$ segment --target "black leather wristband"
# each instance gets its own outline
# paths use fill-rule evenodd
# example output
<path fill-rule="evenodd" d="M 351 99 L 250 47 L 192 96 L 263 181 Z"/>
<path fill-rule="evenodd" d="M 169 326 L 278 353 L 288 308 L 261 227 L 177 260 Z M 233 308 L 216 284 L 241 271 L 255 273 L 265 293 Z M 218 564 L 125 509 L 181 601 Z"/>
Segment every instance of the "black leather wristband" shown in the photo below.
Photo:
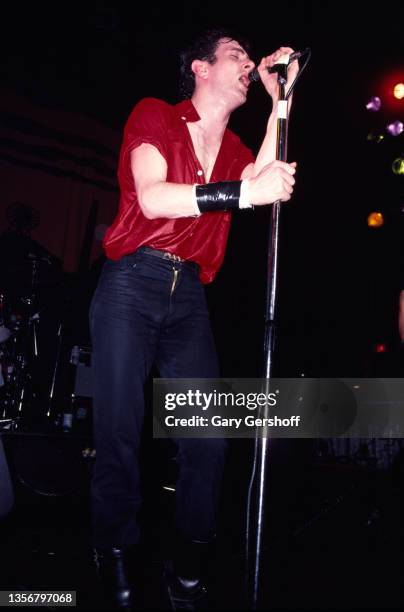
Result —
<path fill-rule="evenodd" d="M 239 204 L 241 185 L 241 181 L 228 181 L 222 182 L 209 183 L 201 185 L 197 185 L 195 190 L 197 205 L 201 213 L 213 211 L 225 211 L 239 208 Z"/>

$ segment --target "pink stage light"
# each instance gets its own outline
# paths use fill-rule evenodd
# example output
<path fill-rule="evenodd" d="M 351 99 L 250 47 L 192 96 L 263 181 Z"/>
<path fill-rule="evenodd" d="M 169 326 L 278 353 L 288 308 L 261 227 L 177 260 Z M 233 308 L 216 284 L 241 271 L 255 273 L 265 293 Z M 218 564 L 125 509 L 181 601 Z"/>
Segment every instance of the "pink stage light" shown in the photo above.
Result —
<path fill-rule="evenodd" d="M 375 112 L 380 110 L 381 106 L 381 101 L 379 97 L 375 96 L 373 96 L 366 105 L 366 109 Z"/>
<path fill-rule="evenodd" d="M 397 136 L 403 132 L 404 127 L 403 122 L 402 122 L 398 120 L 388 124 L 386 127 L 387 131 L 393 136 Z"/>

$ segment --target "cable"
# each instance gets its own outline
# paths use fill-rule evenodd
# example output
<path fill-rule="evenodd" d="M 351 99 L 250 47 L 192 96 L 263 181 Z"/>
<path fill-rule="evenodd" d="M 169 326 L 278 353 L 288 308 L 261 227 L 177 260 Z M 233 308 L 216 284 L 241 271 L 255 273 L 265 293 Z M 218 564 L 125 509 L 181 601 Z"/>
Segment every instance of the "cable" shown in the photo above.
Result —
<path fill-rule="evenodd" d="M 298 79 L 300 78 L 301 74 L 306 67 L 311 57 L 312 52 L 310 48 L 307 48 L 306 59 L 304 63 L 300 69 L 291 85 L 288 90 L 285 96 L 286 99 L 288 99 L 292 92 Z"/>
<path fill-rule="evenodd" d="M 258 449 L 258 428 L 256 428 L 255 433 L 254 447 L 253 464 L 248 489 L 247 498 L 246 521 L 246 534 L 245 538 L 246 544 L 245 549 L 246 553 L 246 593 L 248 590 L 249 573 L 248 571 L 249 567 L 250 549 L 250 516 L 251 500 L 256 473 Z"/>

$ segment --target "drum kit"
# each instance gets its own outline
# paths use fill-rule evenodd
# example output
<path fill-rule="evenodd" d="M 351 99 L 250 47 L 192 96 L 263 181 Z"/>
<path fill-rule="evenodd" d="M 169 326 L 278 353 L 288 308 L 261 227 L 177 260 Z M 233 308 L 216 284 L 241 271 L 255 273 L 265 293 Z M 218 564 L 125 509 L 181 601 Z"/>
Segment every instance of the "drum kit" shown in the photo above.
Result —
<path fill-rule="evenodd" d="M 35 430 L 69 430 L 73 409 L 81 395 L 88 397 L 90 391 L 81 384 L 77 385 L 78 374 L 89 373 L 89 368 L 84 368 L 83 360 L 74 358 L 73 349 L 81 356 L 80 347 L 72 347 L 78 340 L 81 344 L 86 333 L 81 314 L 73 311 L 82 298 L 82 292 L 75 277 L 66 275 L 63 271 L 62 261 L 53 255 L 42 245 L 31 237 L 31 231 L 39 225 L 40 217 L 39 212 L 29 205 L 15 201 L 6 208 L 8 227 L 0 236 L 0 430 L 21 430 L 31 432 Z M 83 313 L 88 311 L 87 305 L 83 304 Z"/>
<path fill-rule="evenodd" d="M 41 367 L 40 356 L 39 328 L 43 314 L 43 303 L 41 299 L 41 290 L 47 286 L 50 277 L 56 278 L 53 269 L 50 276 L 49 272 L 55 265 L 54 258 L 44 253 L 29 251 L 13 270 L 8 269 L 7 281 L 1 284 L 8 290 L 0 294 L 0 428 L 16 429 L 24 427 L 26 423 L 31 422 L 39 401 L 43 403 L 44 397 L 39 398 L 37 379 Z"/>

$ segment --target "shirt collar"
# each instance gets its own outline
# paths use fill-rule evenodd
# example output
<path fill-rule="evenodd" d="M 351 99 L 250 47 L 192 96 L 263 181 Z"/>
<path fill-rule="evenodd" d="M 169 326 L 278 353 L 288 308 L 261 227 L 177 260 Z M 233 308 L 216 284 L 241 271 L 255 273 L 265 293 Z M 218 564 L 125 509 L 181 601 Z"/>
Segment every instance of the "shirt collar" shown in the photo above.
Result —
<path fill-rule="evenodd" d="M 191 99 L 186 99 L 175 105 L 175 108 L 178 115 L 183 121 L 190 122 L 195 122 L 201 119 L 193 104 Z"/>

